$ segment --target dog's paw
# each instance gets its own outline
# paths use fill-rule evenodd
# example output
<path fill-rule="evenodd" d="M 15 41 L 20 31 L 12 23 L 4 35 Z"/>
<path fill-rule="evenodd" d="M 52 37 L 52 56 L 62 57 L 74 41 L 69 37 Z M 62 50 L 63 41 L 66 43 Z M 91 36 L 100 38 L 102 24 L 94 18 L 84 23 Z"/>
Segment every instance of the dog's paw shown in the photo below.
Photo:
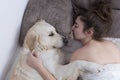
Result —
<path fill-rule="evenodd" d="M 104 71 L 104 66 L 96 63 L 90 62 L 85 62 L 87 63 L 82 65 L 84 66 L 81 68 L 84 68 L 80 70 L 84 73 L 96 73 Z M 87 67 L 87 65 L 88 65 L 88 66 Z"/>
<path fill-rule="evenodd" d="M 95 71 L 100 72 L 101 72 L 105 70 L 104 67 L 97 67 L 99 68 Z"/>
<path fill-rule="evenodd" d="M 91 65 L 93 66 L 89 66 L 88 71 L 91 73 L 96 73 L 101 72 L 105 70 L 103 66 L 101 65 Z"/>

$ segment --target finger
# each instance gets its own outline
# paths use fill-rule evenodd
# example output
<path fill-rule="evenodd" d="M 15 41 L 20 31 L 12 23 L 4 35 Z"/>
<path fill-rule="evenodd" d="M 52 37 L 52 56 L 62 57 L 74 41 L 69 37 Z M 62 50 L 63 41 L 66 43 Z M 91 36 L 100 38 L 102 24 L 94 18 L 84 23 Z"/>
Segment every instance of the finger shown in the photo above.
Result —
<path fill-rule="evenodd" d="M 27 59 L 29 59 L 33 58 L 33 57 L 32 53 L 28 53 L 28 55 Z"/>
<path fill-rule="evenodd" d="M 26 59 L 27 63 L 28 65 L 31 59 L 31 53 L 28 53 L 27 60 Z"/>
<path fill-rule="evenodd" d="M 34 56 L 34 53 L 30 52 L 28 54 L 28 58 L 35 58 L 37 56 Z"/>
<path fill-rule="evenodd" d="M 37 52 L 33 52 L 32 54 L 33 56 L 38 58 L 39 57 L 39 53 Z"/>
<path fill-rule="evenodd" d="M 27 54 L 29 58 L 30 55 L 31 57 L 31 52 L 30 52 Z"/>
<path fill-rule="evenodd" d="M 36 52 L 36 50 L 32 50 L 32 53 Z"/>

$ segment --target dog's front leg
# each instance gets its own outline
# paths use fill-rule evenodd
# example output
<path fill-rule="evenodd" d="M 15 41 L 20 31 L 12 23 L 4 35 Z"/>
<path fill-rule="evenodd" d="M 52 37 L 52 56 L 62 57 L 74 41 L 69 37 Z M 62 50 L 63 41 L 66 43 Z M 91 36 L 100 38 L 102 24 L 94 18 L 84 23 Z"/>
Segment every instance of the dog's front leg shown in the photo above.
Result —
<path fill-rule="evenodd" d="M 83 73 L 86 72 L 92 73 L 96 73 L 100 72 L 104 70 L 104 67 L 102 65 L 92 62 L 82 60 L 79 60 L 71 62 L 71 64 L 76 64 L 76 68 L 79 68 L 77 69 L 83 72 Z"/>
<path fill-rule="evenodd" d="M 77 80 L 80 74 L 78 73 L 80 73 L 79 70 L 75 70 L 72 74 L 72 75 L 67 78 L 66 80 Z"/>
<path fill-rule="evenodd" d="M 75 78 L 76 78 L 80 75 L 87 72 L 90 73 L 96 73 L 100 72 L 104 70 L 104 67 L 103 66 L 92 62 L 84 61 L 85 60 L 81 61 L 83 60 L 77 60 L 79 61 L 74 61 L 66 65 L 61 65 L 56 68 L 56 75 L 55 75 L 58 80 L 66 80 L 72 77 Z"/>
<path fill-rule="evenodd" d="M 55 74 L 56 72 L 55 76 L 57 79 L 58 80 L 70 80 L 71 78 L 75 78 L 71 80 L 73 80 L 76 79 L 79 75 L 80 72 L 79 71 L 77 67 L 76 68 L 77 64 L 75 61 L 74 63 L 72 63 L 65 65 L 59 65 L 57 66 L 55 72 L 56 70 Z"/>

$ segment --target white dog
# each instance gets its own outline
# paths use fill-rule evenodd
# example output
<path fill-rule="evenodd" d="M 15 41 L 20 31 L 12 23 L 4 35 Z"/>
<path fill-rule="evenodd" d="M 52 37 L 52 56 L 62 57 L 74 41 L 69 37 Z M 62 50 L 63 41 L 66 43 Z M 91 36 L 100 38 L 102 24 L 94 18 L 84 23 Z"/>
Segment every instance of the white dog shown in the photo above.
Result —
<path fill-rule="evenodd" d="M 28 53 L 33 51 L 34 50 L 40 52 L 39 56 L 40 55 L 43 61 L 43 63 L 47 70 L 53 74 L 57 80 L 66 80 L 67 78 L 72 76 L 75 77 L 79 76 L 80 73 L 86 71 L 93 72 L 99 72 L 97 71 L 102 70 L 101 67 L 102 66 L 99 66 L 94 63 L 92 64 L 96 66 L 92 67 L 88 64 L 91 62 L 80 61 L 76 61 L 72 62 L 71 63 L 66 65 L 62 65 L 63 61 L 62 51 L 61 53 L 60 48 L 64 45 L 62 36 L 58 34 L 53 26 L 49 24 L 42 20 L 37 22 L 32 26 L 27 33 L 26 37 L 25 38 L 23 49 L 22 53 L 20 58 L 16 64 L 11 74 L 10 79 L 11 80 L 43 80 L 39 73 L 32 68 L 27 65 L 26 62 L 26 58 Z M 89 65 L 88 67 L 84 67 L 85 65 Z M 101 68 L 98 68 L 99 67 Z"/>

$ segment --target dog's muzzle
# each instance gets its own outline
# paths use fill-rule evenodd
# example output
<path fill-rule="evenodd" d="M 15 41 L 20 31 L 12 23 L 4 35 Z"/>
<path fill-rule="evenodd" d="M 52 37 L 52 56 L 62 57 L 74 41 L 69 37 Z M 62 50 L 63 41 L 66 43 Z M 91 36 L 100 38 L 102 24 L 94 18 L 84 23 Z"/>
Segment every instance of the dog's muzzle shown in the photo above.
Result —
<path fill-rule="evenodd" d="M 68 43 L 68 42 L 67 38 L 62 38 L 63 40 L 64 45 L 67 45 Z"/>

